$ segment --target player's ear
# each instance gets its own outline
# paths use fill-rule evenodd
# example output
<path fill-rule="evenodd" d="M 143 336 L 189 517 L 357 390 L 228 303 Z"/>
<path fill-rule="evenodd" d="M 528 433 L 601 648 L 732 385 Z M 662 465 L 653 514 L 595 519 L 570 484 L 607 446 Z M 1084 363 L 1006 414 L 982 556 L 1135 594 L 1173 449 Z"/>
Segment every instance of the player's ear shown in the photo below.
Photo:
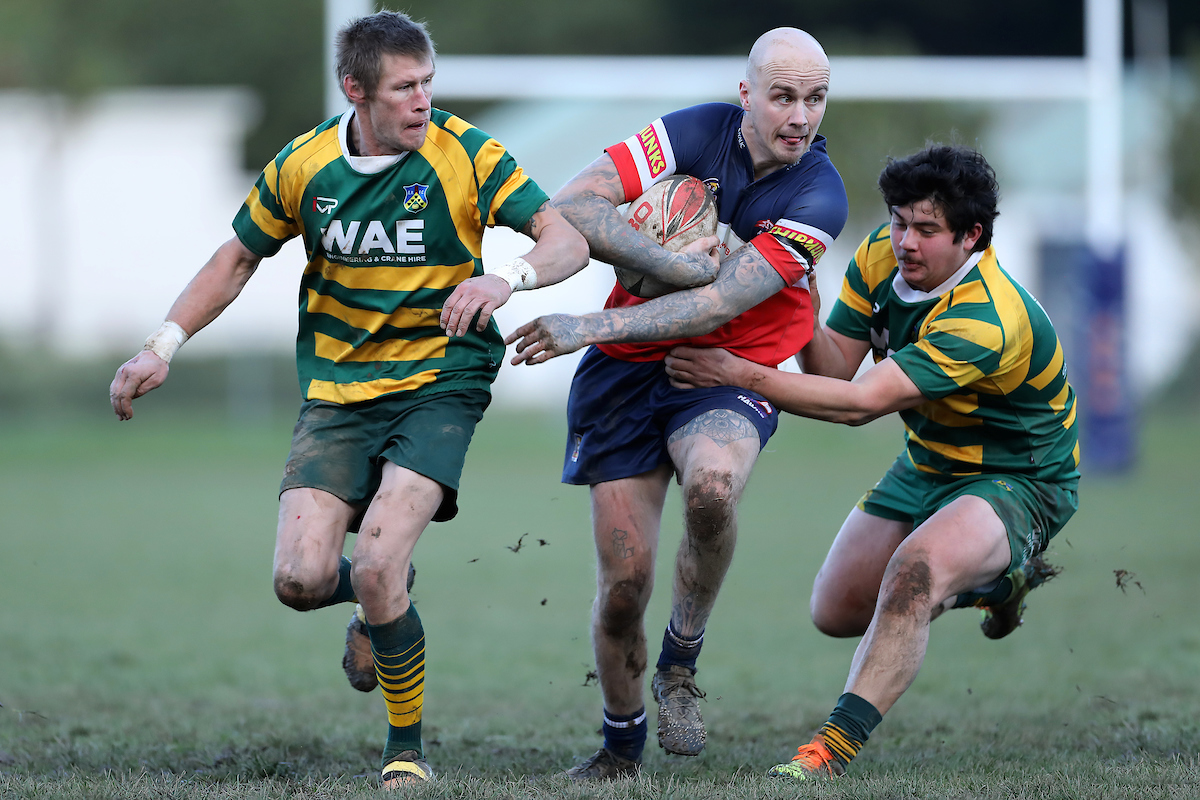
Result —
<path fill-rule="evenodd" d="M 739 84 L 739 94 L 741 107 L 746 111 L 750 111 L 750 103 L 749 96 L 750 90 L 748 84 L 744 79 Z"/>
<path fill-rule="evenodd" d="M 974 250 L 975 246 L 982 234 L 982 225 L 977 222 L 964 236 L 963 246 L 970 252 Z"/>
<path fill-rule="evenodd" d="M 352 104 L 365 101 L 367 99 L 366 94 L 357 80 L 352 75 L 346 75 L 342 77 L 343 88 L 344 92 Z"/>

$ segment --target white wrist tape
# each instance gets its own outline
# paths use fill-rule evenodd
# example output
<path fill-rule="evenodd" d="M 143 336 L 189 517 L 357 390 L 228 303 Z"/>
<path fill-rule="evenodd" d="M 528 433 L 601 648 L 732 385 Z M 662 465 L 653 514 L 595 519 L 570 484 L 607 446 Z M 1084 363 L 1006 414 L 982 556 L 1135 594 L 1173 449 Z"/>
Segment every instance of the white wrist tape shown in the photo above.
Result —
<path fill-rule="evenodd" d="M 518 257 L 496 269 L 491 273 L 501 277 L 508 282 L 513 291 L 527 290 L 535 288 L 537 281 L 537 276 L 533 267 L 525 259 Z"/>
<path fill-rule="evenodd" d="M 189 337 L 182 327 L 170 320 L 166 320 L 145 342 L 143 349 L 152 351 L 165 362 L 169 363 L 176 352 Z"/>

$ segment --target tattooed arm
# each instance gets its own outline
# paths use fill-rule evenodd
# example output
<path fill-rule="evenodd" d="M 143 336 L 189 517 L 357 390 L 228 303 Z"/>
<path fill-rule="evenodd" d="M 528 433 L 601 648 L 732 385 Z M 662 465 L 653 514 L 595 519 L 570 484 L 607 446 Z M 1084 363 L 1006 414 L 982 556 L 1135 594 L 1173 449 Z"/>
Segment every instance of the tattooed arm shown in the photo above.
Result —
<path fill-rule="evenodd" d="M 536 276 L 535 288 L 551 285 L 561 281 L 583 269 L 589 262 L 587 242 L 557 211 L 544 202 L 521 231 L 535 241 L 535 245 L 523 258 L 534 269 Z M 438 322 L 449 336 L 465 336 L 473 318 L 478 317 L 475 329 L 480 332 L 485 329 L 494 310 L 508 301 L 512 291 L 507 280 L 494 274 L 487 274 L 467 279 L 459 284 L 446 300 Z"/>
<path fill-rule="evenodd" d="M 615 207 L 625 202 L 624 188 L 611 155 L 604 153 L 565 185 L 550 202 L 587 240 L 594 258 L 656 278 L 675 286 L 692 287 L 710 283 L 717 274 L 718 263 L 705 253 L 718 242 L 714 237 L 706 237 L 707 246 L 683 252 L 668 251 L 632 228 Z"/>
<path fill-rule="evenodd" d="M 616 308 L 581 316 L 557 314 L 540 317 L 514 331 L 506 340 L 508 344 L 518 342 L 512 364 L 541 362 L 595 343 L 656 341 L 705 335 L 784 288 L 784 280 L 755 247 L 746 244 L 723 261 L 717 281 L 707 286 L 671 293 L 635 306 Z"/>

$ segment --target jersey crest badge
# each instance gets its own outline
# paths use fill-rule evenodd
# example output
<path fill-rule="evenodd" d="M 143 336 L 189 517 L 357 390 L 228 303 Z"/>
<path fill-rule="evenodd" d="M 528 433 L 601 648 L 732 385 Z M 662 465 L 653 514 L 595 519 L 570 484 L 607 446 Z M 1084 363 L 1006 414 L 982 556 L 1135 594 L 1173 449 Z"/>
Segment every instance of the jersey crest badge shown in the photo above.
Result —
<path fill-rule="evenodd" d="M 404 187 L 405 195 L 403 203 L 403 207 L 408 211 L 412 213 L 420 212 L 428 206 L 427 194 L 429 186 L 420 184 L 412 184 Z"/>

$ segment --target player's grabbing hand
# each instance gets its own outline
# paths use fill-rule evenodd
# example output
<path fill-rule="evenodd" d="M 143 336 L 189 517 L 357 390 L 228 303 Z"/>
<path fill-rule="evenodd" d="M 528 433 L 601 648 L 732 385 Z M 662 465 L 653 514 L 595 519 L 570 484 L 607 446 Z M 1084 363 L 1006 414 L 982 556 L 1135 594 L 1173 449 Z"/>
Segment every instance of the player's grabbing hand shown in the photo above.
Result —
<path fill-rule="evenodd" d="M 465 335 L 473 318 L 478 314 L 478 319 L 475 326 L 477 332 L 484 332 L 494 310 L 507 302 L 513 290 L 505 279 L 495 274 L 485 274 L 465 280 L 456 287 L 445 303 L 439 319 L 440 325 L 450 337 L 461 337 Z"/>
<path fill-rule="evenodd" d="M 665 368 L 671 384 L 677 388 L 703 388 L 728 385 L 743 386 L 746 381 L 739 378 L 738 368 L 751 363 L 720 348 L 677 347 L 671 350 L 665 361 Z"/>

